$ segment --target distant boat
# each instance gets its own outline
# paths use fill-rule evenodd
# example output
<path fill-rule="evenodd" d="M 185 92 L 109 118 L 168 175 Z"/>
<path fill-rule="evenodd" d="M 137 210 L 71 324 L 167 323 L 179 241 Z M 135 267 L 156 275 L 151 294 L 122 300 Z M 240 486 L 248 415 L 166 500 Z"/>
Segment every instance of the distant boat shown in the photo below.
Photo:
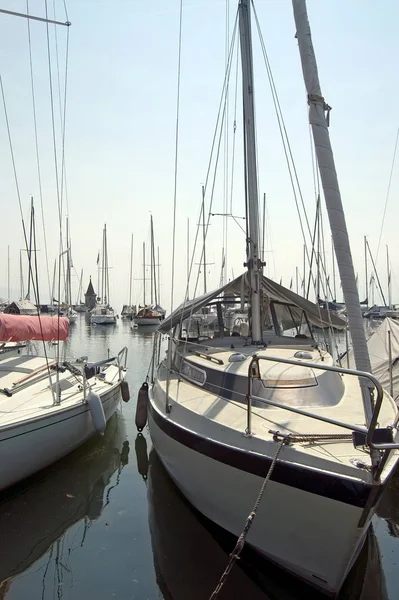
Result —
<path fill-rule="evenodd" d="M 131 237 L 130 261 L 129 289 L 129 300 L 128 304 L 123 305 L 121 313 L 121 319 L 132 320 L 136 313 L 136 306 L 132 306 L 132 287 L 133 265 L 133 233 Z"/>
<path fill-rule="evenodd" d="M 151 306 L 144 306 L 146 307 L 139 308 L 139 310 L 134 318 L 134 323 L 139 327 L 146 326 L 144 327 L 153 326 L 157 326 L 163 320 L 163 315 Z"/>
<path fill-rule="evenodd" d="M 146 298 L 146 271 L 145 248 L 145 243 L 143 243 L 143 305 L 139 309 L 134 319 L 134 324 L 138 327 L 155 327 L 165 318 L 165 311 L 158 305 L 158 291 L 156 273 L 154 237 L 153 226 L 153 218 L 151 214 L 150 223 L 151 244 L 150 261 L 150 303 L 147 305 Z"/>
<path fill-rule="evenodd" d="M 116 324 L 116 316 L 113 309 L 109 303 L 109 275 L 107 243 L 107 236 L 106 225 L 104 225 L 103 234 L 102 268 L 101 302 L 92 309 L 90 317 L 92 324 Z"/>

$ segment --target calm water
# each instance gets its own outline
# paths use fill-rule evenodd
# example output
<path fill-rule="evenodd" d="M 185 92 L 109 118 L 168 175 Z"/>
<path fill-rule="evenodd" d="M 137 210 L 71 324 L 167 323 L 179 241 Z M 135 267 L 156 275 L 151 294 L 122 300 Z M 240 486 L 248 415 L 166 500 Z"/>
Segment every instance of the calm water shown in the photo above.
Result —
<path fill-rule="evenodd" d="M 13 600 L 39 599 L 108 600 L 207 600 L 222 572 L 235 540 L 229 535 L 207 522 L 187 505 L 169 479 L 151 447 L 148 432 L 137 437 L 134 421 L 136 393 L 146 375 L 152 351 L 152 335 L 130 330 L 130 324 L 121 322 L 115 327 L 90 327 L 83 314 L 73 328 L 67 352 L 76 356 L 87 355 L 92 359 L 102 359 L 109 349 L 111 356 L 126 344 L 129 350 L 129 382 L 132 399 L 111 419 L 104 437 L 93 440 L 72 455 L 0 498 L 0 599 Z M 399 557 L 399 476 L 392 483 L 381 504 L 367 548 L 343 595 L 345 599 L 359 598 L 360 582 L 364 580 L 362 600 L 398 599 L 399 595 L 397 568 Z M 295 600 L 320 597 L 246 549 L 239 567 L 234 567 L 220 600 L 252 599 Z"/>

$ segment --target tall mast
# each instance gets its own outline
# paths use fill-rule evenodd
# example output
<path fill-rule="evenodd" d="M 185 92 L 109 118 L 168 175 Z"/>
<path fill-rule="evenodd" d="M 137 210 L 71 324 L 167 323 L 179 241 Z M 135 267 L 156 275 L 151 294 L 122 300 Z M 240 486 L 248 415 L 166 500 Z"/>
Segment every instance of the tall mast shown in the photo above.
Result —
<path fill-rule="evenodd" d="M 7 287 L 8 301 L 10 301 L 10 247 L 8 244 L 8 248 L 7 267 Z"/>
<path fill-rule="evenodd" d="M 80 282 L 79 283 L 79 288 L 77 296 L 76 304 L 79 305 L 81 302 L 82 293 L 83 277 L 83 267 L 81 270 Z"/>
<path fill-rule="evenodd" d="M 130 262 L 130 271 L 129 290 L 129 307 L 131 307 L 132 303 L 132 279 L 133 259 L 133 233 L 131 236 L 131 243 Z"/>
<path fill-rule="evenodd" d="M 150 221 L 150 302 L 152 306 L 153 304 L 153 262 L 154 264 L 153 257 L 153 219 L 151 214 Z"/>
<path fill-rule="evenodd" d="M 143 306 L 146 306 L 146 288 L 145 283 L 146 279 L 145 264 L 145 242 L 143 242 Z"/>
<path fill-rule="evenodd" d="M 260 291 L 262 272 L 262 264 L 259 253 L 259 220 L 256 147 L 255 126 L 254 95 L 253 66 L 250 10 L 251 0 L 240 0 L 239 7 L 239 20 L 242 74 L 243 96 L 245 186 L 245 192 L 248 220 L 247 261 L 246 265 L 248 269 L 251 291 L 251 298 L 250 303 L 251 309 L 250 332 L 253 343 L 258 343 L 262 340 Z"/>
<path fill-rule="evenodd" d="M 368 298 L 369 289 L 368 291 L 369 286 L 368 277 L 368 270 L 367 249 L 367 238 L 368 237 L 364 236 L 364 250 L 365 270 L 365 301 L 368 308 L 369 303 Z"/>
<path fill-rule="evenodd" d="M 333 286 L 334 302 L 338 301 L 337 300 L 336 282 L 335 269 L 335 256 L 333 239 L 331 236 L 332 250 L 332 270 L 333 282 Z"/>
<path fill-rule="evenodd" d="M 190 244 L 190 227 L 189 218 L 187 218 L 187 267 L 186 265 L 187 273 L 187 299 L 189 299 L 189 284 L 190 264 L 190 258 L 189 254 Z"/>
<path fill-rule="evenodd" d="M 154 239 L 153 224 L 153 220 L 151 215 L 151 219 L 152 241 L 152 250 L 151 248 L 152 260 L 153 269 L 154 295 L 155 304 L 157 307 L 158 303 L 157 282 L 156 273 L 156 269 L 155 250 Z"/>
<path fill-rule="evenodd" d="M 157 246 L 157 272 L 158 278 L 157 276 L 158 286 L 158 300 L 159 306 L 161 305 L 160 292 L 160 286 L 161 288 L 160 279 L 160 261 L 159 250 L 159 246 Z"/>
<path fill-rule="evenodd" d="M 391 285 L 391 275 L 389 259 L 389 253 L 388 246 L 386 246 L 386 251 L 387 271 L 387 276 L 388 296 L 388 308 L 392 309 Z"/>
<path fill-rule="evenodd" d="M 265 250 L 266 228 L 266 193 L 264 193 L 263 198 L 262 222 L 262 240 L 261 255 L 261 259 L 264 263 L 265 259 Z"/>
<path fill-rule="evenodd" d="M 207 263 L 206 265 L 206 234 L 205 211 L 205 189 L 203 185 L 202 188 L 202 214 L 203 242 L 203 273 L 204 289 L 204 293 L 208 292 L 207 291 L 206 270 Z"/>
<path fill-rule="evenodd" d="M 55 258 L 54 264 L 53 277 L 51 295 L 51 301 L 50 303 L 52 307 L 54 303 L 55 288 L 56 284 L 56 273 L 57 261 Z"/>
<path fill-rule="evenodd" d="M 105 304 L 109 304 L 109 278 L 108 263 L 107 244 L 107 240 L 106 223 L 104 226 L 104 255 L 105 259 L 104 259 L 105 281 L 105 295 L 106 299 Z"/>
<path fill-rule="evenodd" d="M 23 271 L 22 250 L 20 250 L 20 298 L 23 299 L 24 297 L 24 288 Z"/>
<path fill-rule="evenodd" d="M 352 340 L 356 366 L 358 370 L 370 372 L 371 368 L 360 304 L 349 240 L 329 134 L 326 115 L 331 108 L 325 103 L 320 86 L 316 60 L 313 47 L 305 0 L 292 0 L 296 28 L 303 73 L 309 104 L 309 121 L 311 126 L 314 143 L 327 209 L 342 286 Z M 373 408 L 370 391 L 365 380 L 360 380 L 363 402 L 367 424 L 370 423 Z"/>
<path fill-rule="evenodd" d="M 33 196 L 31 199 L 30 223 L 29 244 L 29 248 L 27 249 L 28 255 L 28 277 L 27 292 L 26 299 L 30 300 L 30 289 L 32 273 L 32 255 L 33 233 L 33 223 L 34 215 Z"/>

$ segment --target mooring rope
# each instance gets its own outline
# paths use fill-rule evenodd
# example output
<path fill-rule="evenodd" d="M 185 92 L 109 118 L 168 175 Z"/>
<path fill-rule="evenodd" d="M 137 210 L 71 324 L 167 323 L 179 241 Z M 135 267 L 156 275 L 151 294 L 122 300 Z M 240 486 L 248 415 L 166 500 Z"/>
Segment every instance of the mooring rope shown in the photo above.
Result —
<path fill-rule="evenodd" d="M 251 512 L 247 518 L 246 523 L 242 532 L 239 537 L 233 550 L 229 557 L 229 560 L 225 570 L 220 578 L 218 583 L 215 589 L 209 598 L 209 600 L 215 600 L 219 595 L 222 588 L 226 581 L 228 576 L 232 569 L 232 568 L 239 557 L 245 544 L 246 538 L 251 527 L 268 483 L 270 479 L 282 448 L 286 444 L 285 440 L 281 440 L 278 445 L 277 450 L 269 469 L 260 489 L 258 496 Z"/>

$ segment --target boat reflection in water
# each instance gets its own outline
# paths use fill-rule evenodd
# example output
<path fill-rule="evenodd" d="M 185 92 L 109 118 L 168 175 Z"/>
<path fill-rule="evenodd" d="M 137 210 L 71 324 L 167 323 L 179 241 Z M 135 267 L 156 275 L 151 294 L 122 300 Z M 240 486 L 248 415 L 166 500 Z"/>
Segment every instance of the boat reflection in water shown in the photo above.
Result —
<path fill-rule="evenodd" d="M 198 513 L 184 498 L 168 476 L 154 450 L 150 452 L 148 484 L 149 522 L 157 581 L 164 600 L 205 600 L 209 598 L 227 565 L 229 555 L 235 544 L 235 538 Z M 219 596 L 220 600 L 236 600 L 246 598 L 253 600 L 298 600 L 304 598 L 308 600 L 322 600 L 326 597 L 274 565 L 246 545 L 239 561 L 233 568 Z M 387 600 L 384 580 L 376 538 L 371 530 L 363 550 L 339 595 L 339 600 Z M 256 517 L 253 526 L 256 527 Z"/>
<path fill-rule="evenodd" d="M 125 423 L 122 416 L 117 411 L 110 420 L 104 436 L 92 440 L 70 455 L 44 471 L 0 496 L 0 599 L 5 598 L 14 578 L 28 569 L 46 553 L 48 553 L 48 562 L 43 572 L 43 593 L 46 586 L 46 573 L 50 579 L 49 586 L 55 585 L 49 565 L 53 560 L 56 571 L 60 569 L 64 571 L 64 580 L 67 569 L 62 564 L 61 556 L 67 531 L 74 525 L 79 523 L 83 526 L 75 533 L 74 547 L 83 546 L 90 525 L 99 518 L 112 495 L 112 490 L 119 482 L 122 469 L 128 463 L 129 445 L 126 439 Z M 65 555 L 72 550 L 65 543 Z M 116 480 L 109 486 L 112 477 L 116 472 Z"/>

